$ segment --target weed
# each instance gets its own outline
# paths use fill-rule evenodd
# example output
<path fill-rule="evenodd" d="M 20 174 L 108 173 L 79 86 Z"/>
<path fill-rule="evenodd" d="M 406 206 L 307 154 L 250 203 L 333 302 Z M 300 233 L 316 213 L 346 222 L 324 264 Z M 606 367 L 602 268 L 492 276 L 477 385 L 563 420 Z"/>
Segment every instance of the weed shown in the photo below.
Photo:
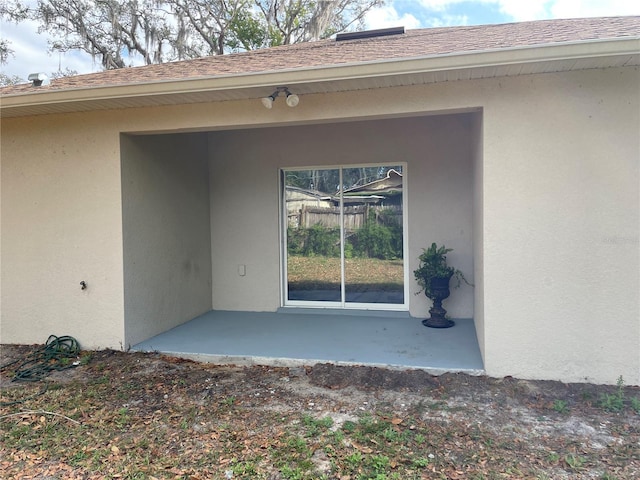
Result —
<path fill-rule="evenodd" d="M 352 433 L 356 430 L 357 424 L 351 421 L 345 421 L 343 424 L 342 429 L 347 433 Z"/>
<path fill-rule="evenodd" d="M 401 434 L 395 429 L 391 427 L 386 427 L 382 432 L 382 437 L 389 442 L 395 442 L 400 440 L 401 438 Z"/>
<path fill-rule="evenodd" d="M 390 458 L 384 455 L 375 455 L 370 458 L 369 464 L 370 468 L 376 473 L 384 473 L 388 469 L 390 464 Z"/>
<path fill-rule="evenodd" d="M 569 410 L 567 401 L 563 400 L 555 399 L 552 405 L 553 410 L 554 410 L 559 413 L 567 413 Z"/>
<path fill-rule="evenodd" d="M 302 438 L 298 436 L 290 438 L 287 442 L 287 445 L 295 452 L 302 453 L 306 451 L 307 449 L 307 445 L 306 441 Z"/>
<path fill-rule="evenodd" d="M 429 464 L 429 459 L 424 457 L 421 457 L 414 459 L 412 463 L 413 468 L 417 469 L 421 469 L 427 467 Z"/>
<path fill-rule="evenodd" d="M 611 412 L 619 412 L 623 410 L 625 402 L 624 385 L 623 377 L 621 375 L 616 382 L 617 387 L 616 391 L 612 394 L 602 394 L 599 402 L 599 406 L 605 410 Z"/>
<path fill-rule="evenodd" d="M 354 471 L 358 469 L 362 463 L 363 462 L 363 458 L 361 453 L 359 452 L 354 452 L 354 453 L 346 457 L 345 456 L 345 461 L 352 471 Z"/>
<path fill-rule="evenodd" d="M 87 365 L 92 359 L 94 355 L 93 354 L 92 352 L 87 352 L 81 356 L 80 359 L 80 365 L 83 366 Z"/>
<path fill-rule="evenodd" d="M 638 414 L 640 414 L 640 398 L 636 397 L 632 397 L 630 400 L 630 405 L 633 410 Z"/>
<path fill-rule="evenodd" d="M 240 475 L 242 476 L 247 475 L 252 476 L 257 474 L 256 466 L 253 462 L 247 461 L 243 461 L 238 463 L 237 463 L 232 466 L 232 472 L 236 475 Z M 247 477 L 250 478 L 252 477 Z"/>
<path fill-rule="evenodd" d="M 358 423 L 360 430 L 363 435 L 373 435 L 382 433 L 385 430 L 392 425 L 388 422 L 379 420 L 372 415 L 368 413 L 361 417 Z"/>
<path fill-rule="evenodd" d="M 340 444 L 342 444 L 344 440 L 345 436 L 343 432 L 339 430 L 335 430 L 337 431 L 332 432 L 333 439 L 335 443 Z"/>
<path fill-rule="evenodd" d="M 305 414 L 302 419 L 302 423 L 307 429 L 308 436 L 314 437 L 319 435 L 325 431 L 333 426 L 333 422 L 332 418 L 328 416 L 320 419 L 315 419 L 312 415 Z"/>
<path fill-rule="evenodd" d="M 115 419 L 115 423 L 118 428 L 122 429 L 126 427 L 129 423 L 131 419 L 128 408 L 124 407 L 120 408 L 117 412 L 117 416 Z"/>
<path fill-rule="evenodd" d="M 585 459 L 579 456 L 573 454 L 569 454 L 564 457 L 564 461 L 571 470 L 575 471 L 579 471 L 584 467 L 585 463 Z"/>
<path fill-rule="evenodd" d="M 304 472 L 298 467 L 293 468 L 285 464 L 280 470 L 282 477 L 288 480 L 302 480 L 304 477 Z"/>

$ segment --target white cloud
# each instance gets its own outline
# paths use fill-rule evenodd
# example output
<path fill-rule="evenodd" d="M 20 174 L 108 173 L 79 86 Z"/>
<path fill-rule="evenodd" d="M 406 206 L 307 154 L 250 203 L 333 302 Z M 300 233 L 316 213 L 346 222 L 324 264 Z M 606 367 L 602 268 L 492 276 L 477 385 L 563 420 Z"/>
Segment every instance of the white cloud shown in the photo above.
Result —
<path fill-rule="evenodd" d="M 464 25 L 475 22 L 473 13 L 483 7 L 492 7 L 511 21 L 525 21 L 542 19 L 626 15 L 640 15 L 640 1 L 636 0 L 391 0 L 386 6 L 371 11 L 367 18 L 367 28 L 381 28 L 394 25 L 403 25 L 408 28 L 414 28 L 455 25 Z M 462 6 L 466 7 L 461 14 L 460 10 Z M 453 7 L 457 9 L 454 14 Z"/>
<path fill-rule="evenodd" d="M 438 16 L 432 16 L 427 19 L 424 23 L 423 27 L 437 27 L 458 26 L 469 25 L 469 17 L 466 15 L 452 15 L 444 13 Z"/>
<path fill-rule="evenodd" d="M 414 15 L 407 13 L 400 16 L 396 10 L 392 5 L 386 5 L 379 8 L 373 9 L 366 15 L 365 19 L 366 29 L 373 29 L 386 28 L 402 26 L 408 29 L 417 28 L 421 28 L 421 23 Z"/>
<path fill-rule="evenodd" d="M 499 0 L 485 3 L 496 3 L 500 12 L 511 17 L 515 21 L 524 21 L 548 18 L 547 10 L 549 5 L 553 3 L 553 1 L 536 0 L 528 0 L 524 1 L 520 0 Z"/>
<path fill-rule="evenodd" d="M 24 21 L 17 25 L 3 22 L 1 26 L 2 36 L 10 42 L 9 47 L 14 51 L 14 55 L 9 57 L 7 64 L 1 67 L 2 73 L 11 76 L 18 76 L 26 81 L 29 74 L 40 72 L 49 75 L 54 72 L 68 69 L 75 70 L 79 73 L 87 73 L 101 70 L 101 66 L 94 63 L 89 55 L 80 52 L 56 53 L 49 52 L 46 34 L 37 34 L 37 23 L 30 21 Z"/>
<path fill-rule="evenodd" d="M 640 15 L 640 3 L 636 0 L 555 0 L 550 7 L 550 11 L 553 18 L 588 17 L 609 16 Z"/>

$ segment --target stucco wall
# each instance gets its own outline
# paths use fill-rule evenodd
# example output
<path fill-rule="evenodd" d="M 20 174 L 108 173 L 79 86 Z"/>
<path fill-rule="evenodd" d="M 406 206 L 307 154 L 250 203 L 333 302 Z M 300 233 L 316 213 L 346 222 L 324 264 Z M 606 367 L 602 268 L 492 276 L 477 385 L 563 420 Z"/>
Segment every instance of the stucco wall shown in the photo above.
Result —
<path fill-rule="evenodd" d="M 580 380 L 613 383 L 620 374 L 627 382 L 640 383 L 640 283 L 639 242 L 640 88 L 638 69 L 627 69 L 526 77 L 500 83 L 487 98 L 484 113 L 483 206 L 485 327 L 485 367 L 493 375 Z"/>
<path fill-rule="evenodd" d="M 185 134 L 141 136 L 122 136 L 122 201 L 123 209 L 125 345 L 132 345 L 193 318 L 211 309 L 211 262 L 207 141 L 205 134 Z"/>
<path fill-rule="evenodd" d="M 482 114 L 473 116 L 471 126 L 472 156 L 474 160 L 473 167 L 473 248 L 474 290 L 474 310 L 473 315 L 479 347 L 483 358 L 485 357 L 485 327 L 484 304 L 485 300 L 484 293 L 484 272 L 483 249 L 484 245 L 483 226 L 483 210 L 484 206 L 483 197 L 483 143 Z"/>
<path fill-rule="evenodd" d="M 277 101 L 272 110 L 264 109 L 258 99 L 205 104 L 2 120 L 2 246 L 2 342 L 43 342 L 42 336 L 55 332 L 79 335 L 86 345 L 119 347 L 124 341 L 124 304 L 119 132 L 158 133 L 190 129 L 202 131 L 345 121 L 482 109 L 482 147 L 481 166 L 476 162 L 476 193 L 474 242 L 475 280 L 476 309 L 482 308 L 485 371 L 490 375 L 613 383 L 620 374 L 628 384 L 640 384 L 640 173 L 640 97 L 638 68 L 623 68 L 446 83 L 390 89 L 303 96 L 294 110 Z M 256 254 L 252 252 L 248 258 L 233 258 L 228 265 L 238 283 L 236 264 L 246 262 L 249 283 Z M 278 159 L 264 178 L 264 194 L 275 193 Z M 277 224 L 277 212 L 268 207 L 264 218 L 251 217 L 258 225 Z M 230 161 L 215 150 L 216 131 L 209 141 L 212 158 L 223 166 Z M 275 265 L 277 249 L 259 255 Z M 245 158 L 249 167 L 258 164 L 262 151 L 255 151 L 256 158 Z M 213 247 L 231 240 L 213 235 Z M 265 274 L 274 289 L 278 282 L 270 270 Z M 247 236 L 252 229 L 239 224 L 234 226 Z M 77 282 L 87 280 L 90 288 L 82 292 Z M 260 301 L 260 308 L 273 308 L 273 304 Z M 305 158 L 311 149 L 303 149 L 298 155 Z M 408 185 L 410 196 L 418 186 Z"/>
<path fill-rule="evenodd" d="M 220 132 L 210 134 L 213 285 L 213 304 L 215 309 L 273 311 L 280 306 L 279 208 L 278 177 L 280 168 L 406 162 L 405 191 L 408 195 L 409 241 L 408 261 L 410 272 L 409 304 L 411 313 L 416 316 L 426 316 L 430 305 L 424 295 L 412 295 L 419 290 L 411 272 L 417 267 L 417 258 L 422 248 L 434 241 L 454 248 L 448 259 L 473 282 L 472 227 L 472 185 L 471 115 L 460 114 L 431 117 L 424 117 Z M 471 318 L 473 314 L 473 289 L 465 285 L 444 303 L 451 317 Z M 246 276 L 238 276 L 238 265 L 246 265 Z"/>
<path fill-rule="evenodd" d="M 64 116 L 2 120 L 1 150 L 2 160 L 2 272 L 2 309 L 0 313 L 0 341 L 11 343 L 43 343 L 50 334 L 75 336 L 84 348 L 111 346 L 119 349 L 123 340 L 122 265 L 122 240 L 118 135 L 108 128 L 102 128 L 106 120 L 90 116 L 68 115 Z M 80 281 L 87 282 L 87 290 L 81 290 Z"/>

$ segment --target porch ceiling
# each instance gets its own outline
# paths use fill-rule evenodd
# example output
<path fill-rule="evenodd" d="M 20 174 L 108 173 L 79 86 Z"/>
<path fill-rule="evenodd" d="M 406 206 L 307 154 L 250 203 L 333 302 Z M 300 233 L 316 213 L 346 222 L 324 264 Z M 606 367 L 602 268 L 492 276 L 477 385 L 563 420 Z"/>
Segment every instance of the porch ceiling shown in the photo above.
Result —
<path fill-rule="evenodd" d="M 592 69 L 610 68 L 640 65 L 640 40 L 636 39 L 590 42 L 497 50 L 409 59 L 369 62 L 337 66 L 284 70 L 254 74 L 230 75 L 175 81 L 150 82 L 132 85 L 83 88 L 2 96 L 0 118 L 100 110 L 215 102 L 259 98 L 270 94 L 275 85 L 295 86 L 295 93 L 303 95 L 385 88 L 466 80 Z"/>

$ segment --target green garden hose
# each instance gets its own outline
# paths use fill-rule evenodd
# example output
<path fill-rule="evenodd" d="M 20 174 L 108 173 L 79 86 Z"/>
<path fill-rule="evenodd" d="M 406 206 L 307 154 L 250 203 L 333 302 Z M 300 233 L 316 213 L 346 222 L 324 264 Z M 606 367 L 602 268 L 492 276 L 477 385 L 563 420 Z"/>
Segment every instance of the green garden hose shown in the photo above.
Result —
<path fill-rule="evenodd" d="M 80 352 L 79 344 L 76 339 L 70 336 L 64 336 L 58 337 L 54 335 L 50 335 L 45 344 L 45 345 L 28 354 L 24 358 L 15 360 L 4 365 L 0 366 L 0 371 L 3 371 L 9 367 L 13 367 L 14 375 L 12 381 L 36 382 L 41 380 L 47 376 L 53 371 L 59 371 L 78 366 L 72 359 L 76 359 Z"/>

